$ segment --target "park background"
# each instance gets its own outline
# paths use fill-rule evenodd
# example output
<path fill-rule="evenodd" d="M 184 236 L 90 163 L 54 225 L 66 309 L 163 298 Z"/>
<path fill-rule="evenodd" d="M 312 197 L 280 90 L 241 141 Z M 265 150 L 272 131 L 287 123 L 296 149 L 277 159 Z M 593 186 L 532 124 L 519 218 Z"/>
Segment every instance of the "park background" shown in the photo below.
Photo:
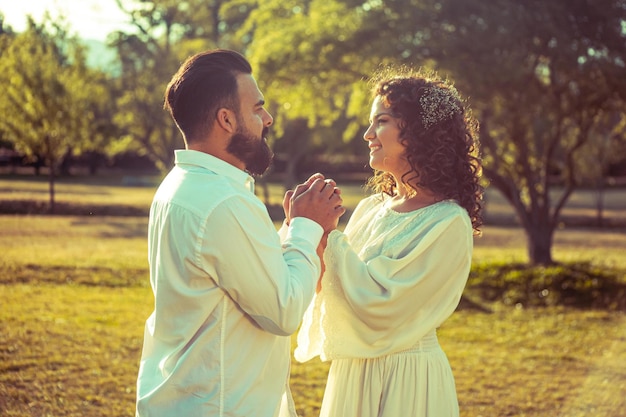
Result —
<path fill-rule="evenodd" d="M 115 0 L 127 18 L 127 29 L 111 32 L 104 42 L 80 38 L 62 15 L 27 20 L 24 29 L 17 31 L 0 18 L 0 81 L 5 88 L 0 100 L 0 413 L 9 416 L 67 416 L 132 415 L 144 321 L 153 309 L 148 279 L 146 242 L 147 212 L 154 189 L 172 163 L 173 150 L 183 146 L 181 137 L 162 108 L 162 94 L 169 79 L 186 56 L 206 48 L 223 47 L 239 50 L 249 58 L 275 120 L 270 141 L 278 156 L 269 174 L 257 182 L 257 193 L 278 223 L 283 191 L 317 170 L 338 179 L 349 210 L 368 192 L 361 186 L 368 175 L 367 148 L 361 139 L 370 109 L 366 78 L 383 64 L 420 65 L 453 80 L 480 122 L 486 193 L 484 236 L 476 238 L 473 270 L 458 312 L 441 328 L 440 337 L 456 376 L 462 416 L 621 416 L 626 405 L 626 180 L 625 112 L 626 88 L 626 3 L 622 0 L 487 1 L 483 0 L 205 1 Z M 292 366 L 292 385 L 299 412 L 304 417 L 317 415 L 328 365 L 313 361 Z"/>

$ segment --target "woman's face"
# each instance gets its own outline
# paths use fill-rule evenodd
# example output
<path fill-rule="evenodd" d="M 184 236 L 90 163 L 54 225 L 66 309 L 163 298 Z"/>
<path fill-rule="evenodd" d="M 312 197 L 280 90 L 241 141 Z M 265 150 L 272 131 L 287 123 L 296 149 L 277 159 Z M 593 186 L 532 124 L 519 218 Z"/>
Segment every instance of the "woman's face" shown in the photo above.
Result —
<path fill-rule="evenodd" d="M 364 134 L 364 138 L 368 143 L 370 150 L 370 154 L 369 165 L 374 169 L 390 173 L 399 179 L 410 167 L 404 155 L 405 148 L 400 141 L 400 119 L 391 115 L 391 110 L 378 95 L 373 101 L 370 116 L 370 123 L 369 127 Z"/>

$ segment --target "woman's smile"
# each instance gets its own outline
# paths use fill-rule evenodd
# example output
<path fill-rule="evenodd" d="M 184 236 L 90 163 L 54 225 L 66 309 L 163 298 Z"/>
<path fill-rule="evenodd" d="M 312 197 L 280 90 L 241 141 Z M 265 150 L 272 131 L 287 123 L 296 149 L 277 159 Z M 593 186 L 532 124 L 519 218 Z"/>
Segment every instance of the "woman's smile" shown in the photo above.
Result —
<path fill-rule="evenodd" d="M 376 97 L 373 102 L 369 120 L 370 124 L 363 137 L 368 144 L 370 160 L 370 165 L 373 169 L 391 173 L 393 175 L 401 175 L 408 170 L 406 161 L 403 157 L 405 151 L 405 147 L 400 140 L 400 134 L 399 119 L 393 116 L 389 107 L 381 97 Z"/>

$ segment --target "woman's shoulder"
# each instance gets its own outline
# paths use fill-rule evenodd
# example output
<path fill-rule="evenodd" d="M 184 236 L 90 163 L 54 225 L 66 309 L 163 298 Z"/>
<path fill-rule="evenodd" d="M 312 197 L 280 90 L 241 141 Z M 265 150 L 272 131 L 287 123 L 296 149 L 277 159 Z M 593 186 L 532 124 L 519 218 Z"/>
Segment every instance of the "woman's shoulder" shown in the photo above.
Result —
<path fill-rule="evenodd" d="M 472 232 L 472 227 L 470 218 L 466 210 L 455 200 L 443 200 L 425 208 L 422 214 L 414 224 L 416 228 L 422 228 L 426 230 L 441 230 L 441 228 L 448 229 L 450 228 L 460 235 L 464 235 Z"/>
<path fill-rule="evenodd" d="M 449 215 L 454 216 L 463 215 L 463 214 L 467 215 L 467 211 L 454 199 L 447 199 L 438 202 L 433 205 L 438 211 L 445 215 Z"/>
<path fill-rule="evenodd" d="M 375 207 L 380 207 L 385 201 L 385 195 L 381 193 L 377 193 L 365 197 L 361 200 L 360 200 L 355 209 L 354 212 L 358 212 L 367 211 Z"/>
<path fill-rule="evenodd" d="M 420 217 L 420 218 L 429 217 L 443 218 L 450 217 L 462 216 L 464 213 L 467 214 L 466 210 L 457 203 L 456 200 L 450 199 L 446 199 L 408 211 L 397 211 L 392 207 L 386 207 L 390 214 L 396 216 L 409 218 Z M 380 204 L 384 204 L 384 200 L 380 200 Z"/>
<path fill-rule="evenodd" d="M 444 221 L 448 220 L 451 221 L 460 219 L 469 221 L 469 216 L 466 210 L 455 200 L 451 199 L 447 200 L 443 200 L 426 207 L 419 211 L 423 211 L 422 216 L 430 218 L 434 221 Z"/>

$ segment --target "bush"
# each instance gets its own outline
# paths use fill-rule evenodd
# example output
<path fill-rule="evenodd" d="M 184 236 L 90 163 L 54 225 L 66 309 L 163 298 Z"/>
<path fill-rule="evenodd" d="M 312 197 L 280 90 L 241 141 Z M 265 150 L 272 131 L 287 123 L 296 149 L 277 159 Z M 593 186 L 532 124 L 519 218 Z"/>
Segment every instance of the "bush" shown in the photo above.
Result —
<path fill-rule="evenodd" d="M 468 283 L 467 292 L 473 296 L 489 302 L 501 302 L 507 305 L 518 305 L 530 307 L 553 306 L 557 305 L 581 308 L 594 308 L 626 311 L 626 288 L 625 271 L 594 265 L 588 262 L 558 264 L 550 266 L 530 266 L 523 264 L 500 263 L 480 264 L 473 265 Z"/>

